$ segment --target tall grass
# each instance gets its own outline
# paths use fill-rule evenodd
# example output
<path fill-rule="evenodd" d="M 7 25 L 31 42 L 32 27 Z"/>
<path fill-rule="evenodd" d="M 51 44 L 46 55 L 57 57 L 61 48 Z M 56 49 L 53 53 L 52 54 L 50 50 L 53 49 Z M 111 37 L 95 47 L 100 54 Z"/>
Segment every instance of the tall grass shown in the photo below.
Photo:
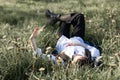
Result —
<path fill-rule="evenodd" d="M 47 80 L 100 80 L 120 80 L 120 28 L 119 24 L 120 18 L 119 13 L 120 15 L 120 9 L 119 11 L 120 5 L 119 0 L 84 0 L 86 1 L 80 0 L 29 0 L 31 1 L 23 0 L 12 0 L 8 1 L 0 0 L 0 31 L 1 29 L 0 36 L 0 80 L 42 80 L 40 79 Z M 54 64 L 50 61 L 46 59 L 46 60 L 40 59 L 42 58 L 34 59 L 32 56 L 32 51 L 28 41 L 29 37 L 33 30 L 35 26 L 43 26 L 47 21 L 44 15 L 44 11 L 47 9 L 50 9 L 55 12 L 59 13 L 63 13 L 78 12 L 84 13 L 86 21 L 86 31 L 85 40 L 93 42 L 101 46 L 102 48 L 103 64 L 97 68 L 91 68 L 90 66 L 78 67 L 72 67 L 68 69 L 65 67 L 61 65 L 56 65 Z M 42 48 L 43 52 L 45 52 L 45 47 L 50 46 L 54 47 L 57 40 L 56 35 L 58 31 L 58 25 L 60 24 L 56 24 L 53 28 L 53 26 L 47 26 L 47 28 L 42 33 L 38 35 L 37 40 L 38 47 Z"/>

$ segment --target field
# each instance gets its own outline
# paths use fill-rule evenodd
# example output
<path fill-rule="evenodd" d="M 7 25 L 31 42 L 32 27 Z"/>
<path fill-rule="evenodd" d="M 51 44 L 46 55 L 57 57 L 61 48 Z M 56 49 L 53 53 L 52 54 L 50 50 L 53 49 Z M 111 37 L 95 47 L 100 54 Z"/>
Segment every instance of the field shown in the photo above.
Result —
<path fill-rule="evenodd" d="M 0 36 L 0 80 L 53 80 L 120 80 L 120 14 L 120 1 L 118 0 L 0 0 L 0 31 L 1 29 Z M 67 69 L 61 65 L 58 66 L 47 60 L 44 60 L 40 58 L 36 59 L 34 59 L 32 55 L 32 51 L 28 40 L 34 28 L 43 26 L 47 21 L 46 17 L 45 17 L 44 13 L 46 9 L 49 9 L 57 13 L 62 13 L 79 12 L 83 13 L 85 15 L 86 23 L 86 29 L 85 40 L 93 42 L 101 47 L 102 47 L 102 53 L 103 59 L 102 57 L 103 64 L 96 68 L 92 68 L 89 66 L 80 67 L 72 68 Z M 44 53 L 45 53 L 45 49 L 47 46 L 51 46 L 54 48 L 55 44 L 57 40 L 56 35 L 58 31 L 58 27 L 59 23 L 54 26 L 50 26 L 48 25 L 46 29 L 37 36 L 37 41 L 38 47 L 42 48 L 43 52 Z"/>

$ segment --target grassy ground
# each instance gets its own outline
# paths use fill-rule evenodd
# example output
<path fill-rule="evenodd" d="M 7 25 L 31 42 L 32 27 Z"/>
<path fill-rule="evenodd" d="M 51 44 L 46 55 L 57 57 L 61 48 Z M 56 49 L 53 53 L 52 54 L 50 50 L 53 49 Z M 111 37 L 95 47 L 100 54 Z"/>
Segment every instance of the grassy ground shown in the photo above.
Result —
<path fill-rule="evenodd" d="M 84 80 L 120 80 L 120 25 L 120 15 L 119 17 L 120 11 L 120 4 L 119 0 L 65 0 L 28 0 L 0 0 L 0 31 L 1 29 L 0 36 L 0 80 L 24 80 L 28 78 L 30 80 Z M 66 69 L 65 70 L 63 66 L 58 66 L 54 65 L 48 61 L 46 60 L 38 59 L 36 60 L 32 58 L 32 52 L 28 42 L 29 37 L 34 28 L 34 27 L 39 26 L 39 27 L 44 25 L 47 21 L 44 15 L 44 11 L 47 9 L 50 9 L 55 12 L 60 13 L 80 12 L 84 14 L 86 19 L 86 35 L 85 39 L 89 41 L 94 42 L 102 47 L 103 64 L 100 67 L 96 68 L 92 68 L 88 66 L 83 67 L 79 68 L 74 68 Z M 37 40 L 38 46 L 42 48 L 44 53 L 46 47 L 50 45 L 54 47 L 56 42 L 56 35 L 58 30 L 57 26 L 59 25 L 57 24 L 56 23 L 55 27 L 49 26 L 48 27 L 45 31 L 40 34 L 39 35 Z M 31 70 L 28 69 L 32 64 L 32 66 Z"/>

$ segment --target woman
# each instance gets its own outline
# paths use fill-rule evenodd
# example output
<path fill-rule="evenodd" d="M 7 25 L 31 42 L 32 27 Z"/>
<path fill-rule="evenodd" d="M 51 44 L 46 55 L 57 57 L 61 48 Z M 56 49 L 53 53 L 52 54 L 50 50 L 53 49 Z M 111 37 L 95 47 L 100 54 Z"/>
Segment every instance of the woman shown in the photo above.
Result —
<path fill-rule="evenodd" d="M 56 45 L 56 49 L 58 53 L 57 58 L 58 56 L 64 60 L 61 62 L 67 62 L 71 61 L 72 64 L 76 64 L 78 62 L 82 62 L 80 63 L 84 64 L 88 63 L 89 64 L 94 61 L 94 59 L 100 56 L 100 51 L 95 47 L 89 45 L 84 42 L 85 30 L 85 24 L 84 15 L 80 13 L 74 13 L 62 15 L 60 14 L 56 14 L 50 11 L 51 10 L 46 10 L 46 13 L 45 13 L 49 21 L 50 26 L 51 25 L 53 25 L 57 22 L 60 22 L 59 37 L 59 38 Z M 34 38 L 32 37 L 36 36 L 36 34 L 38 31 L 38 29 L 35 29 L 33 33 L 33 36 L 29 39 L 31 39 L 32 45 L 33 47 L 34 42 Z M 51 59 L 56 62 L 57 60 L 56 56 L 53 56 L 53 54 Z M 70 29 L 71 25 L 73 26 L 73 30 L 70 36 Z M 37 50 L 36 43 L 35 44 L 35 49 L 34 48 L 32 49 L 36 52 L 37 52 L 39 51 L 35 51 Z"/>

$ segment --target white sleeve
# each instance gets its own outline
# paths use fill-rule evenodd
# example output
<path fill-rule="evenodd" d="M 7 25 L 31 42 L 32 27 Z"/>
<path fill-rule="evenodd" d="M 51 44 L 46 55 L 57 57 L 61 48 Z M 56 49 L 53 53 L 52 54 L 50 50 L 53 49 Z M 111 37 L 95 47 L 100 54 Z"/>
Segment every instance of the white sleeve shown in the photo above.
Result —
<path fill-rule="evenodd" d="M 100 56 L 100 52 L 97 48 L 93 47 L 92 47 L 88 49 L 91 53 L 91 55 L 92 59 L 96 57 L 99 57 Z"/>
<path fill-rule="evenodd" d="M 56 57 L 52 55 L 47 55 L 48 59 L 51 60 L 55 61 L 56 63 Z"/>

